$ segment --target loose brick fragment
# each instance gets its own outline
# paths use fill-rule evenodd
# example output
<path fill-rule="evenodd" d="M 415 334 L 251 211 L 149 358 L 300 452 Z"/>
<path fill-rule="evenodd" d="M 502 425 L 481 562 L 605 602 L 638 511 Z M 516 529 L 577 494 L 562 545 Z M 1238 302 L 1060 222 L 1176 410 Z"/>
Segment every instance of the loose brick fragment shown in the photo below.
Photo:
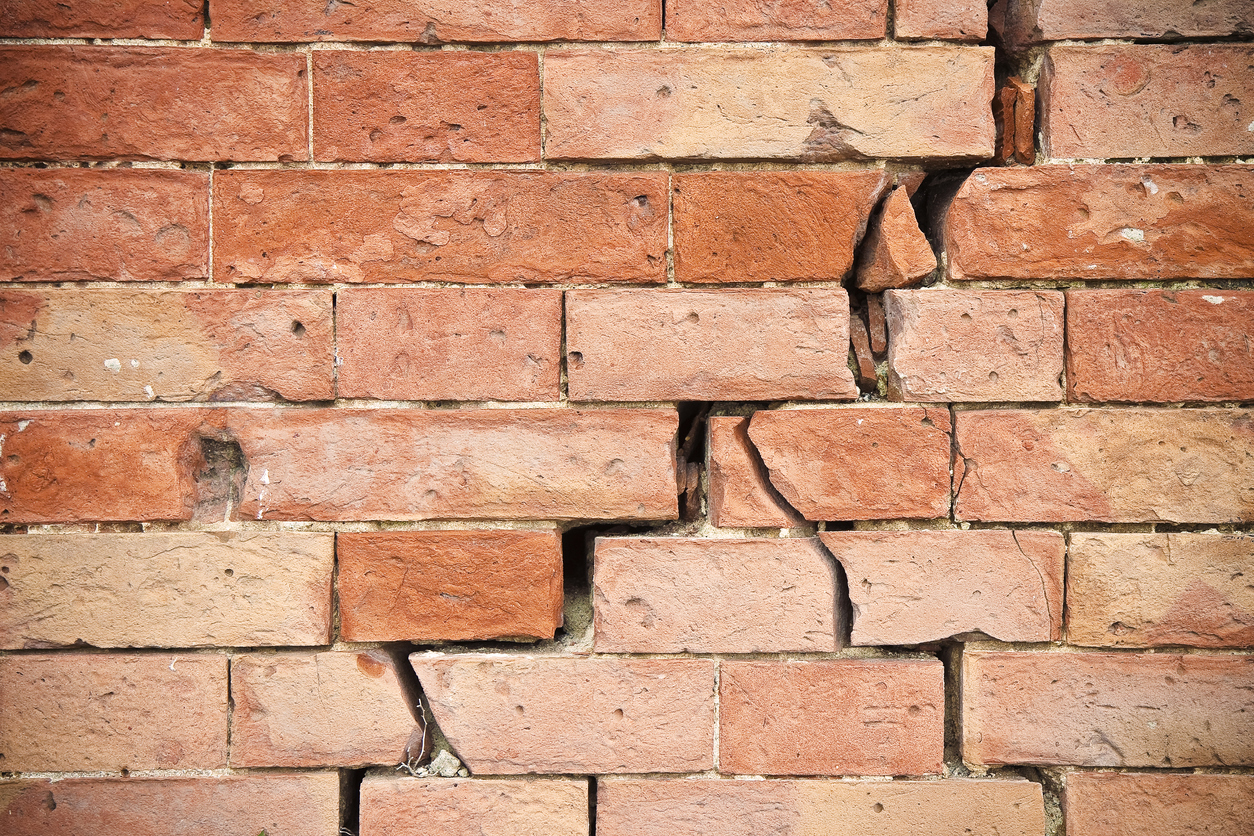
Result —
<path fill-rule="evenodd" d="M 588 781 L 582 779 L 498 780 L 459 780 L 411 778 L 386 775 L 366 775 L 361 784 L 361 836 L 424 836 L 432 832 L 473 833 L 483 836 L 586 836 L 589 829 Z"/>
<path fill-rule="evenodd" d="M 1129 833 L 1153 833 L 1159 836 L 1191 836 L 1195 834 L 1229 834 L 1233 836 L 1249 836 L 1254 833 L 1254 823 L 1249 814 L 1254 807 L 1254 775 L 1110 773 L 1073 772 L 1067 775 L 1064 799 L 1067 833 L 1073 836 L 1118 836 Z"/>
<path fill-rule="evenodd" d="M 1131 5 L 1119 0 L 997 0 L 990 13 L 990 23 L 1011 49 L 1050 41 L 1110 38 L 1133 39 L 1211 38 L 1247 34 L 1254 28 L 1254 7 L 1244 2 L 1222 3 L 1199 3 L 1192 0 L 1154 0 Z"/>
<path fill-rule="evenodd" d="M 886 200 L 879 215 L 873 220 L 857 266 L 857 281 L 859 288 L 869 293 L 874 293 L 890 288 L 910 287 L 919 284 L 936 269 L 936 256 L 920 227 L 907 189 L 899 187 L 892 192 Z"/>
<path fill-rule="evenodd" d="M 978 0 L 894 0 L 894 35 L 900 39 L 935 39 L 983 42 L 988 34 L 988 10 L 985 2 Z"/>
<path fill-rule="evenodd" d="M 867 294 L 866 299 L 866 308 L 869 333 L 873 352 L 877 355 L 883 355 L 887 350 L 888 340 L 887 321 L 882 294 Z"/>
<path fill-rule="evenodd" d="M 55 0 L 10 0 L 4 3 L 0 17 L 0 37 L 13 38 L 138 38 L 199 40 L 204 32 L 204 4 L 198 0 L 174 0 L 170 2 L 154 3 L 143 0 L 77 0 L 72 4 Z"/>
<path fill-rule="evenodd" d="M 701 159 L 705 158 L 798 159 L 809 161 L 861 160 L 878 158 L 980 160 L 993 154 L 993 121 L 988 104 L 993 98 L 993 50 L 985 47 L 890 47 L 776 48 L 696 47 L 668 50 L 563 50 L 545 55 L 544 107 L 547 124 L 546 157 L 556 159 Z"/>
<path fill-rule="evenodd" d="M 709 516 L 712 524 L 721 527 L 763 527 L 788 528 L 803 522 L 803 518 L 783 500 L 771 486 L 766 468 L 748 436 L 749 418 L 737 416 L 715 416 L 708 419 L 710 437 L 709 462 Z"/>
<path fill-rule="evenodd" d="M 857 382 L 862 391 L 876 391 L 878 384 L 878 376 L 867 327 L 857 310 L 850 313 L 849 324 L 850 340 L 853 353 L 857 366 Z"/>
<path fill-rule="evenodd" d="M 1035 90 L 1017 77 L 1010 77 L 998 91 L 993 103 L 994 116 L 998 126 L 997 147 L 994 162 L 1000 165 L 1013 160 L 1024 165 L 1031 165 L 1035 159 Z"/>
<path fill-rule="evenodd" d="M 819 5 L 778 0 L 763 2 L 742 0 L 668 0 L 666 7 L 666 35 L 668 40 L 681 42 L 756 41 L 876 40 L 886 36 L 887 0 L 845 0 Z"/>
<path fill-rule="evenodd" d="M 944 701 L 942 663 L 934 660 L 846 660 L 825 662 L 724 662 L 720 670 L 719 771 L 726 773 L 782 775 L 912 775 L 941 772 L 942 762 Z"/>

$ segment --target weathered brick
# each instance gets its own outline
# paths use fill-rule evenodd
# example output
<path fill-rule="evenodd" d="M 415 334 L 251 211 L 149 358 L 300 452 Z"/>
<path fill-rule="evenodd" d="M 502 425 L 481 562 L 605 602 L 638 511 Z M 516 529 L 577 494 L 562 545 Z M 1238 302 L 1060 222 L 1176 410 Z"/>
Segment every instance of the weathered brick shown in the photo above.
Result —
<path fill-rule="evenodd" d="M 1179 522 L 1234 522 L 1254 519 L 1254 414 L 1247 410 L 1059 409 L 1047 410 L 963 411 L 957 419 L 956 512 L 958 519 L 1027 522 L 1085 520 L 1116 522 L 1174 521 Z"/>
<path fill-rule="evenodd" d="M 894 35 L 900 39 L 939 39 L 977 42 L 986 40 L 989 25 L 987 4 L 980 0 L 906 0 L 894 0 Z"/>
<path fill-rule="evenodd" d="M 1011 76 L 999 90 L 993 103 L 994 115 L 998 127 L 997 150 L 994 159 L 995 164 L 1002 165 L 1012 160 L 1025 165 L 1032 165 L 1035 160 L 1035 129 L 1036 95 L 1035 88 L 1029 86 L 1017 77 Z"/>
<path fill-rule="evenodd" d="M 1101 773 L 1073 772 L 1067 775 L 1064 802 L 1067 833 L 1073 836 L 1119 836 L 1130 833 L 1153 833 L 1159 836 L 1193 836 L 1197 834 L 1225 834 L 1229 836 L 1251 836 L 1254 832 L 1254 820 L 1249 815 L 1254 806 L 1254 775 Z"/>
<path fill-rule="evenodd" d="M 942 766 L 944 698 L 942 663 L 934 660 L 845 660 L 817 662 L 723 662 L 720 669 L 719 770 L 725 773 L 784 775 L 898 775 L 940 773 Z"/>
<path fill-rule="evenodd" d="M 1254 709 L 1254 656 L 1198 656 L 1194 655 L 1032 652 L 966 652 L 963 659 L 963 759 L 972 763 L 1144 767 L 1234 766 L 1254 764 L 1254 741 L 1248 733 L 1248 717 Z"/>
<path fill-rule="evenodd" d="M 546 157 L 558 159 L 607 158 L 630 159 L 742 158 L 826 161 L 876 158 L 978 160 L 993 155 L 994 124 L 988 104 L 994 95 L 993 49 L 985 47 L 893 47 L 807 48 L 692 47 L 666 50 L 561 50 L 545 55 L 544 107 L 547 123 Z"/>
<path fill-rule="evenodd" d="M 309 400 L 333 398 L 333 349 L 332 294 L 328 291 L 164 291 L 117 289 L 61 290 L 7 290 L 0 290 L 0 350 L 6 354 L 7 373 L 0 378 L 0 400 L 17 401 L 190 401 Z"/>
<path fill-rule="evenodd" d="M 1067 292 L 1067 378 L 1070 398 L 1079 401 L 1182 402 L 1254 400 L 1254 292 L 1217 290 L 1071 290 Z"/>
<path fill-rule="evenodd" d="M 228 282 L 423 282 L 511 283 L 624 281 L 665 282 L 668 214 L 667 175 L 661 172 L 622 174 L 559 172 L 422 171 L 306 171 L 228 171 L 215 175 L 215 279 Z"/>
<path fill-rule="evenodd" d="M 888 288 L 907 287 L 919 284 L 936 269 L 936 256 L 920 227 L 907 189 L 899 187 L 892 192 L 885 201 L 881 213 L 873 219 L 857 265 L 857 286 L 868 293 L 876 293 Z"/>
<path fill-rule="evenodd" d="M 438 726 L 473 774 L 698 772 L 712 767 L 715 714 L 713 661 L 700 659 L 552 658 L 489 654 L 453 656 L 415 654 L 410 657 Z"/>
<path fill-rule="evenodd" d="M 853 610 L 852 645 L 911 645 L 944 639 L 976 630 L 1006 642 L 1041 642 L 1062 639 L 1064 552 L 1063 535 L 1052 531 L 1002 531 L 911 530 L 897 531 L 822 532 L 819 538 L 845 570 Z"/>
<path fill-rule="evenodd" d="M 331 637 L 331 583 L 335 545 L 332 534 L 285 532 L 156 532 L 141 534 L 44 534 L 7 537 L 0 546 L 5 606 L 0 612 L 0 646 L 8 649 L 72 645 L 80 642 L 95 647 L 210 647 L 329 644 Z"/>
<path fill-rule="evenodd" d="M 1254 46 L 1233 44 L 1174 45 L 1117 44 L 1111 45 L 1050 46 L 1039 84 L 1041 133 L 1046 155 L 1055 158 L 1167 157 L 1239 155 L 1254 154 L 1254 133 L 1247 129 L 1254 112 L 1246 102 L 1254 102 L 1254 76 L 1248 69 L 1254 61 Z"/>
<path fill-rule="evenodd" d="M 888 391 L 892 400 L 929 402 L 1057 401 L 1063 399 L 1062 376 L 1064 360 L 1064 295 L 1055 291 L 957 290 L 939 288 L 917 291 L 891 290 L 884 294 L 890 337 L 888 357 Z"/>
<path fill-rule="evenodd" d="M 668 40 L 681 42 L 875 40 L 886 36 L 887 0 L 840 0 L 820 5 L 782 0 L 760 2 L 742 0 L 668 0 L 666 7 L 666 35 Z"/>
<path fill-rule="evenodd" d="M 1142 647 L 1172 645 L 1211 647 L 1246 647 L 1254 645 L 1254 588 L 1249 579 L 1254 576 L 1254 538 L 1247 534 L 1222 534 L 1210 532 L 1139 534 L 1103 533 L 1072 533 L 1068 554 L 1068 642 L 1081 645 Z"/>
<path fill-rule="evenodd" d="M 712 524 L 721 527 L 763 527 L 788 528 L 803 522 L 803 518 L 787 505 L 770 485 L 767 471 L 748 436 L 749 417 L 735 416 L 713 416 L 708 419 L 709 433 L 709 516 Z"/>
<path fill-rule="evenodd" d="M 532 162 L 540 157 L 539 69 L 536 52 L 424 52 L 319 50 L 314 52 L 313 132 L 315 159 L 330 161 Z"/>
<path fill-rule="evenodd" d="M 589 831 L 588 781 L 582 780 L 467 780 L 421 779 L 369 774 L 361 783 L 361 836 L 423 836 L 432 832 L 473 833 L 483 836 L 585 836 Z"/>
<path fill-rule="evenodd" d="M 0 657 L 0 761 L 6 771 L 23 772 L 144 770 L 149 769 L 210 769 L 227 765 L 227 663 L 224 655 L 53 654 Z"/>
<path fill-rule="evenodd" d="M 563 579 L 560 539 L 556 531 L 471 531 L 367 532 L 338 534 L 338 586 L 342 638 L 347 641 L 454 641 L 518 637 L 551 638 L 562 623 Z"/>
<path fill-rule="evenodd" d="M 398 400 L 451 400 L 558 401 L 561 364 L 562 292 L 544 289 L 350 288 L 336 292 L 336 344 L 339 361 L 338 390 L 341 397 Z"/>
<path fill-rule="evenodd" d="M 749 172 L 708 172 L 674 175 L 673 186 L 675 278 L 680 282 L 833 281 L 844 277 L 853 266 L 854 251 L 866 230 L 868 217 L 886 187 L 887 177 L 880 171 L 834 172 L 802 171 L 787 172 L 757 171 Z"/>
<path fill-rule="evenodd" d="M 1131 5 L 1117 0 L 998 0 L 990 12 L 990 22 L 1010 48 L 1049 41 L 1109 38 L 1143 39 L 1154 38 L 1209 38 L 1249 33 L 1254 27 L 1254 7 L 1244 2 L 1222 3 L 1198 3 L 1191 0 L 1152 0 Z"/>
<path fill-rule="evenodd" d="M 858 392 L 847 364 L 849 345 L 849 297 L 843 289 L 767 289 L 667 290 L 579 290 L 566 292 L 566 336 L 569 397 L 576 401 L 702 400 L 711 401 L 857 398 Z"/>
<path fill-rule="evenodd" d="M 238 50 L 97 46 L 0 46 L 0 65 L 5 66 L 8 89 L 14 92 L 0 103 L 0 159 L 126 159 L 263 161 L 307 158 L 307 84 L 304 54 Z"/>
<path fill-rule="evenodd" d="M 0 5 L 0 37 L 13 38 L 139 38 L 197 40 L 204 34 L 204 4 L 198 0 L 174 0 L 170 2 L 154 3 L 147 0 L 77 0 L 73 5 L 55 0 L 7 0 Z"/>

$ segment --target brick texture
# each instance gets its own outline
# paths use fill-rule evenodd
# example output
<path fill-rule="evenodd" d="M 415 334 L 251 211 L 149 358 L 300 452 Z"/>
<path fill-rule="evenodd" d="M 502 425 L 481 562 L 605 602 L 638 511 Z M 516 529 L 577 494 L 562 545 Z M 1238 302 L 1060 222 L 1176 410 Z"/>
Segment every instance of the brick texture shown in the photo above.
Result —
<path fill-rule="evenodd" d="M 1117 0 L 998 0 L 990 14 L 991 22 L 1008 44 L 1014 47 L 1049 41 L 1112 38 L 1137 39 L 1213 38 L 1249 32 L 1254 26 L 1254 8 L 1244 3 L 1197 4 L 1187 0 L 1154 0 L 1132 7 Z"/>
<path fill-rule="evenodd" d="M 879 39 L 885 36 L 888 0 L 841 0 L 818 7 L 810 4 L 776 0 L 764 3 L 741 0 L 718 2 L 714 0 L 669 0 L 666 7 L 666 35 L 669 40 L 685 42 L 736 41 L 795 41 Z"/>
<path fill-rule="evenodd" d="M 589 826 L 588 784 L 581 780 L 469 780 L 421 779 L 374 775 L 366 777 L 361 784 L 361 836 L 420 836 L 432 832 L 471 832 L 487 836 L 586 836 Z"/>
<path fill-rule="evenodd" d="M 159 4 L 137 0 L 81 0 L 72 4 L 47 0 L 9 0 L 0 7 L 0 37 L 17 38 L 159 38 L 198 40 L 204 32 L 204 4 L 196 0 L 180 0 Z"/>
<path fill-rule="evenodd" d="M 919 224 L 907 189 L 898 187 L 886 198 L 882 210 L 873 221 L 857 265 L 857 284 L 862 290 L 872 293 L 895 287 L 910 287 L 921 283 L 936 270 L 936 257 Z"/>
<path fill-rule="evenodd" d="M 988 10 L 986 4 L 975 0 L 896 0 L 894 7 L 894 32 L 897 38 L 912 39 L 937 39 L 967 41 L 984 41 L 988 32 Z"/>
<path fill-rule="evenodd" d="M 736 416 L 715 416 L 709 418 L 708 502 L 711 524 L 724 527 L 763 527 L 786 528 L 799 524 L 804 520 L 770 485 L 768 473 L 748 435 L 749 418 Z"/>
<path fill-rule="evenodd" d="M 1254 833 L 1249 811 L 1254 803 L 1254 777 L 1247 775 L 1077 773 L 1067 776 L 1065 795 L 1067 832 L 1076 836 L 1111 836 L 1131 832 L 1152 832 L 1166 836 L 1185 836 L 1189 834 L 1228 834 L 1244 836 Z"/>

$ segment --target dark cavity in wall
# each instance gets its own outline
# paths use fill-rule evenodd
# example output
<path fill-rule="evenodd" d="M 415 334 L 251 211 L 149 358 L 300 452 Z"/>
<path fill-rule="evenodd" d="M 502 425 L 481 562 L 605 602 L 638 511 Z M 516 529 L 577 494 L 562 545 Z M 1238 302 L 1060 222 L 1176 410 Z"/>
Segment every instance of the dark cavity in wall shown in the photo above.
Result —
<path fill-rule="evenodd" d="M 193 484 L 192 507 L 192 520 L 200 522 L 212 522 L 229 520 L 232 511 L 239 503 L 248 472 L 248 465 L 239 443 L 229 432 L 204 429 L 194 437 L 184 453 L 185 460 L 190 459 Z"/>
<path fill-rule="evenodd" d="M 355 836 L 360 833 L 360 803 L 361 783 L 366 773 L 366 769 L 343 769 L 339 771 L 340 783 L 340 810 L 339 831 L 341 835 Z"/>
<path fill-rule="evenodd" d="M 705 455 L 708 417 L 713 404 L 706 402 L 681 402 L 678 406 L 679 424 L 676 463 L 677 487 L 679 494 L 680 521 L 691 522 L 701 516 L 703 501 L 701 486 Z"/>

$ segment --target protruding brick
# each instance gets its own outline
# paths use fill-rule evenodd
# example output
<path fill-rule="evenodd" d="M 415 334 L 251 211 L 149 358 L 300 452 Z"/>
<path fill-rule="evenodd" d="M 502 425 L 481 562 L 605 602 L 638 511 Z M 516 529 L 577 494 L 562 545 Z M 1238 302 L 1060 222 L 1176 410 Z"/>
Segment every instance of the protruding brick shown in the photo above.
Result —
<path fill-rule="evenodd" d="M 997 150 L 993 161 L 1000 165 L 1012 160 L 1024 165 L 1031 165 L 1035 160 L 1035 90 L 1016 76 L 1007 78 L 1005 85 L 999 88 L 993 103 L 994 116 L 998 126 Z"/>
<path fill-rule="evenodd" d="M 1101 533 L 1072 533 L 1068 561 L 1068 641 L 1079 645 L 1144 647 L 1170 645 L 1209 647 L 1249 647 L 1254 643 L 1254 536 L 1208 532 L 1141 534 Z"/>
<path fill-rule="evenodd" d="M 327 283 L 388 282 L 538 283 L 543 282 L 665 282 L 668 215 L 667 175 L 660 172 L 621 174 L 558 172 L 422 171 L 292 171 L 226 171 L 215 175 L 215 277 L 218 281 Z"/>
<path fill-rule="evenodd" d="M 444 52 L 318 50 L 313 53 L 314 88 L 313 121 L 315 159 L 333 161 L 532 162 L 540 157 L 539 69 L 536 52 Z"/>
<path fill-rule="evenodd" d="M 988 33 L 988 11 L 986 3 L 979 0 L 894 0 L 894 36 L 899 39 L 937 39 L 978 42 L 986 40 Z"/>
<path fill-rule="evenodd" d="M 5 771 L 24 772 L 148 770 L 153 769 L 213 769 L 227 765 L 227 661 L 223 655 L 52 654 L 0 657 L 0 755 Z"/>
<path fill-rule="evenodd" d="M 174 0 L 170 2 L 154 3 L 147 0 L 77 0 L 73 4 L 51 0 L 7 0 L 0 9 L 0 37 L 13 38 L 137 38 L 199 40 L 204 32 L 204 4 L 198 0 Z"/>
<path fill-rule="evenodd" d="M 854 399 L 859 394 L 847 365 L 849 300 L 844 289 L 768 289 L 668 290 L 579 290 L 566 292 L 566 342 L 570 400 L 578 401 L 735 400 Z"/>
<path fill-rule="evenodd" d="M 336 343 L 339 360 L 338 390 L 341 397 L 395 400 L 556 401 L 560 396 L 562 292 L 548 289 L 351 288 L 338 291 L 336 301 Z"/>
<path fill-rule="evenodd" d="M 787 505 L 770 484 L 766 468 L 748 436 L 749 417 L 736 416 L 713 416 L 708 419 L 710 437 L 709 462 L 709 516 L 712 524 L 721 527 L 763 527 L 788 528 L 803 522 L 803 518 Z"/>
<path fill-rule="evenodd" d="M 774 0 L 764 3 L 745 0 L 668 0 L 666 7 L 666 35 L 668 40 L 681 42 L 874 40 L 885 38 L 888 0 L 839 0 L 821 5 Z"/>
<path fill-rule="evenodd" d="M 1228 834 L 1232 836 L 1251 836 L 1254 832 L 1250 811 L 1254 806 L 1254 776 L 1209 774 L 1158 774 L 1072 772 L 1067 775 L 1064 802 L 1067 833 L 1071 836 L 1120 836 L 1131 833 L 1153 833 L 1157 836 L 1192 836 L 1196 834 Z"/>
<path fill-rule="evenodd" d="M 1254 656 L 1220 656 L 1037 652 L 966 652 L 963 661 L 963 759 L 971 763 L 1143 767 L 1237 766 L 1254 764 L 1254 741 L 1248 733 L 1248 718 L 1254 710 Z"/>
<path fill-rule="evenodd" d="M 989 105 L 994 93 L 993 50 L 986 47 L 860 47 L 751 49 L 737 46 L 654 50 L 561 50 L 545 55 L 544 107 L 547 123 L 546 157 L 557 159 L 679 159 L 732 158 L 825 161 L 885 158 L 977 160 L 992 156 L 994 126 Z"/>
<path fill-rule="evenodd" d="M 341 635 L 345 641 L 445 641 L 493 639 L 522 636 L 551 639 L 562 622 L 563 593 L 561 544 L 557 531 L 472 531 L 397 531 L 340 533 L 337 538 Z"/>
<path fill-rule="evenodd" d="M 6 66 L 6 84 L 13 93 L 0 103 L 0 159 L 128 159 L 269 161 L 307 158 L 308 104 L 304 54 L 238 50 L 100 46 L 12 45 L 0 47 L 0 65 Z"/>
<path fill-rule="evenodd" d="M 885 201 L 881 212 L 873 220 L 857 266 L 857 280 L 859 288 L 869 293 L 876 293 L 885 289 L 914 286 L 920 283 L 936 269 L 936 256 L 919 225 L 907 189 L 899 187 L 893 191 Z"/>
<path fill-rule="evenodd" d="M 957 492 L 955 511 L 958 519 L 1018 522 L 1087 520 L 1113 522 L 1162 521 L 1212 523 L 1254 520 L 1254 414 L 1247 410 L 1057 409 L 1047 410 L 963 411 L 957 419 L 958 456 L 954 476 Z"/>
<path fill-rule="evenodd" d="M 935 660 L 845 660 L 817 662 L 723 662 L 720 672 L 720 771 L 727 773 L 782 775 L 901 775 L 939 773 L 942 767 L 944 701 L 942 664 Z"/>
<path fill-rule="evenodd" d="M 582 779 L 530 780 L 468 780 L 420 779 L 387 775 L 368 775 L 361 783 L 361 836 L 424 836 L 431 833 L 474 833 L 483 836 L 586 836 L 589 830 L 588 782 Z"/>
<path fill-rule="evenodd" d="M 1111 38 L 1131 39 L 1184 38 L 1209 38 L 1247 34 L 1254 28 L 1254 7 L 1244 2 L 1220 3 L 1199 3 L 1194 0 L 1153 0 L 1130 5 L 1120 0 L 998 0 L 990 13 L 990 21 L 1008 46 L 1015 49 L 1031 44 L 1051 41 Z"/>
<path fill-rule="evenodd" d="M 1081 401 L 1174 402 L 1183 401 L 1240 401 L 1254 398 L 1254 292 L 1218 290 L 1073 290 L 1067 292 L 1068 386 L 1071 399 Z"/>
<path fill-rule="evenodd" d="M 918 291 L 887 291 L 885 301 L 890 335 L 888 388 L 891 399 L 907 401 L 937 402 L 1056 401 L 1064 397 L 1061 381 L 1064 359 L 1064 296 L 1057 291 L 956 290 L 938 288 Z"/>
<path fill-rule="evenodd" d="M 414 654 L 410 657 L 439 728 L 472 773 L 500 774 L 537 773 L 606 774 L 610 773 L 699 772 L 713 767 L 714 705 L 714 662 L 701 659 L 591 658 L 553 658 L 487 654 L 459 656 Z"/>

